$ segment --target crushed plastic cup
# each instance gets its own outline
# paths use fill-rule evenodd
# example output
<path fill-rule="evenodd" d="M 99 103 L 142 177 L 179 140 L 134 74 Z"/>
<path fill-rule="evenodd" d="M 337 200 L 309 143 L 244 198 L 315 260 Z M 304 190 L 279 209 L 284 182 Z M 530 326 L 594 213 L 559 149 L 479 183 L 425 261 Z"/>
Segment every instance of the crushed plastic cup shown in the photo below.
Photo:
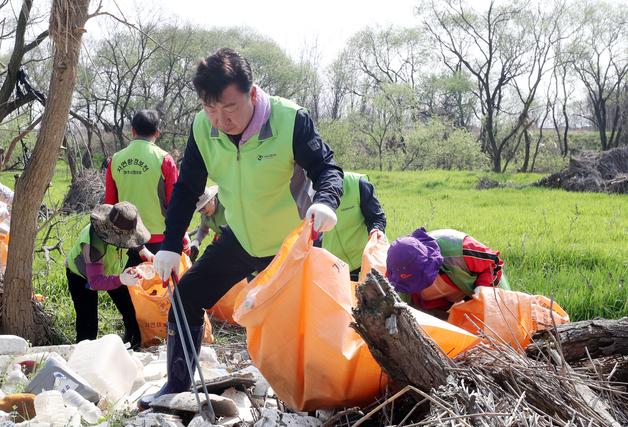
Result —
<path fill-rule="evenodd" d="M 136 265 L 135 269 L 142 277 L 142 279 L 149 280 L 153 279 L 156 273 L 153 265 L 149 263 L 142 263 L 144 264 Z"/>

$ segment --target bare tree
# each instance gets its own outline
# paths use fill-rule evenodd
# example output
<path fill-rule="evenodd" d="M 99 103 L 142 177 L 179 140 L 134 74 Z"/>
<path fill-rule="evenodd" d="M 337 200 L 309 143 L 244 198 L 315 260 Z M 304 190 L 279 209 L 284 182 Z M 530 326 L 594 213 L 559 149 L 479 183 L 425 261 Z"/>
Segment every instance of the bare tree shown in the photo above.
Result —
<path fill-rule="evenodd" d="M 588 100 L 592 108 L 592 115 L 588 118 L 598 130 L 601 149 L 606 150 L 617 146 L 622 134 L 622 106 L 621 97 L 624 93 L 628 71 L 627 41 L 628 37 L 628 7 L 623 3 L 612 4 L 600 2 L 585 5 L 582 12 L 581 27 L 582 31 L 572 48 L 571 52 L 573 68 L 586 88 Z"/>
<path fill-rule="evenodd" d="M 94 94 L 94 98 L 107 105 L 108 114 L 99 116 L 103 129 L 114 134 L 119 149 L 124 148 L 127 137 L 125 133 L 125 125 L 130 119 L 132 113 L 129 109 L 131 103 L 138 90 L 136 83 L 144 65 L 160 47 L 154 43 L 152 35 L 156 27 L 156 22 L 139 23 L 139 30 L 125 26 L 123 30 L 115 30 L 102 40 L 95 60 L 101 81 L 98 87 L 104 90 Z"/>
<path fill-rule="evenodd" d="M 0 89 L 0 124 L 11 113 L 21 107 L 37 99 L 37 95 L 31 91 L 17 93 L 16 90 L 21 69 L 25 55 L 34 49 L 48 37 L 48 30 L 43 31 L 34 40 L 27 42 L 25 38 L 33 4 L 33 0 L 23 0 L 15 29 L 10 31 L 6 34 L 2 34 L 1 38 L 14 37 L 14 42 L 9 61 L 1 75 L 4 75 L 4 80 Z M 4 0 L 0 2 L 0 10 L 7 5 L 9 2 Z"/>
<path fill-rule="evenodd" d="M 565 157 L 569 155 L 569 141 L 568 137 L 570 128 L 570 122 L 568 110 L 569 101 L 572 97 L 575 91 L 575 85 L 572 84 L 570 78 L 570 68 L 569 63 L 563 60 L 559 54 L 557 63 L 554 68 L 552 80 L 554 84 L 553 95 L 548 96 L 548 101 L 551 105 L 552 122 L 560 149 L 562 156 Z"/>
<path fill-rule="evenodd" d="M 32 269 L 34 245 L 37 229 L 37 215 L 47 187 L 54 172 L 54 167 L 65 131 L 76 77 L 76 68 L 79 56 L 82 36 L 88 16 L 89 0 L 57 0 L 52 3 L 49 28 L 54 48 L 53 71 L 50 82 L 48 102 L 44 112 L 41 127 L 32 156 L 22 175 L 17 181 L 11 223 L 11 231 L 20 239 L 11 239 L 9 244 L 7 268 L 5 276 L 2 311 L 2 332 L 21 336 L 35 343 L 37 338 L 31 302 L 32 292 Z"/>
<path fill-rule="evenodd" d="M 439 3 L 432 2 L 431 15 L 425 21 L 425 25 L 439 45 L 445 62 L 451 64 L 460 63 L 474 78 L 477 86 L 474 92 L 480 103 L 481 137 L 485 150 L 491 159 L 494 172 L 504 172 L 503 154 L 515 155 L 511 146 L 520 129 L 529 121 L 529 110 L 535 98 L 539 85 L 552 63 L 550 56 L 553 45 L 562 37 L 558 29 L 565 6 L 560 2 L 551 10 L 546 12 L 539 6 L 534 13 L 528 11 L 528 4 L 515 4 L 498 7 L 495 1 L 491 1 L 486 12 L 478 13 L 467 7 L 463 0 L 447 0 Z M 514 90 L 518 99 L 517 112 L 508 110 L 516 104 L 508 96 Z"/>

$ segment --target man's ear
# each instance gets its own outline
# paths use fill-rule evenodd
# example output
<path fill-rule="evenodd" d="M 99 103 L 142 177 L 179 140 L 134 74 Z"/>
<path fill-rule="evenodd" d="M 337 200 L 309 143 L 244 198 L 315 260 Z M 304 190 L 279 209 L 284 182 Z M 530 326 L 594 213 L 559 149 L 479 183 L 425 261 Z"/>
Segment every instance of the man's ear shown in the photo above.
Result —
<path fill-rule="evenodd" d="M 133 139 L 136 139 L 137 137 L 137 133 L 136 131 L 132 126 L 131 130 L 131 134 Z"/>
<path fill-rule="evenodd" d="M 256 106 L 257 100 L 257 86 L 253 85 L 250 92 L 251 101 L 253 106 Z"/>

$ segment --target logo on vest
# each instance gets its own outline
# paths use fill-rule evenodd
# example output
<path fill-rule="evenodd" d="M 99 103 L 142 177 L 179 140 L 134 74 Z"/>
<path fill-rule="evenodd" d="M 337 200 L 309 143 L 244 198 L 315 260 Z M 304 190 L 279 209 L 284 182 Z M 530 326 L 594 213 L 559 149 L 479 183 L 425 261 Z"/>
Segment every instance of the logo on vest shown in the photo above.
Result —
<path fill-rule="evenodd" d="M 138 175 L 148 171 L 149 170 L 149 166 L 139 159 L 135 158 L 130 158 L 122 161 L 117 168 L 117 172 L 126 175 Z M 142 170 L 138 170 L 134 167 L 133 170 L 128 170 L 126 169 L 133 166 L 137 166 Z"/>
<path fill-rule="evenodd" d="M 278 154 L 274 153 L 272 154 L 262 155 L 258 155 L 257 158 L 258 161 L 266 160 L 274 158 Z"/>

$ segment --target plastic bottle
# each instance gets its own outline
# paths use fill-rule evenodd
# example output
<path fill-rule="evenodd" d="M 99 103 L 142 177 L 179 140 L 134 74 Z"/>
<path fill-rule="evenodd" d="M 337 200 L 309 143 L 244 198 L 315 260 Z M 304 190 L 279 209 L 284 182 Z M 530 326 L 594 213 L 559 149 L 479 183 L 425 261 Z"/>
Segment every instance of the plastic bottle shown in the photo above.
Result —
<path fill-rule="evenodd" d="M 71 406 L 76 407 L 84 420 L 91 424 L 95 424 L 102 416 L 102 411 L 95 405 L 91 402 L 87 400 L 74 390 L 70 389 L 62 393 L 62 396 L 65 403 Z"/>
<path fill-rule="evenodd" d="M 60 372 L 54 372 L 54 389 L 61 393 L 64 401 L 68 406 L 77 408 L 80 414 L 88 423 L 93 424 L 97 422 L 102 415 L 102 411 L 75 390 L 78 384 L 73 381 Z"/>
<path fill-rule="evenodd" d="M 28 383 L 28 379 L 22 370 L 20 364 L 13 364 L 9 369 L 5 380 L 3 386 L 3 391 L 8 394 L 16 393 L 17 392 L 23 390 L 24 386 Z"/>
<path fill-rule="evenodd" d="M 56 390 L 52 390 L 50 391 L 45 391 L 37 395 L 34 402 L 35 410 L 38 421 L 51 423 L 53 427 L 64 427 L 72 417 L 75 410 L 72 408 L 66 408 L 63 398 L 60 392 Z"/>

